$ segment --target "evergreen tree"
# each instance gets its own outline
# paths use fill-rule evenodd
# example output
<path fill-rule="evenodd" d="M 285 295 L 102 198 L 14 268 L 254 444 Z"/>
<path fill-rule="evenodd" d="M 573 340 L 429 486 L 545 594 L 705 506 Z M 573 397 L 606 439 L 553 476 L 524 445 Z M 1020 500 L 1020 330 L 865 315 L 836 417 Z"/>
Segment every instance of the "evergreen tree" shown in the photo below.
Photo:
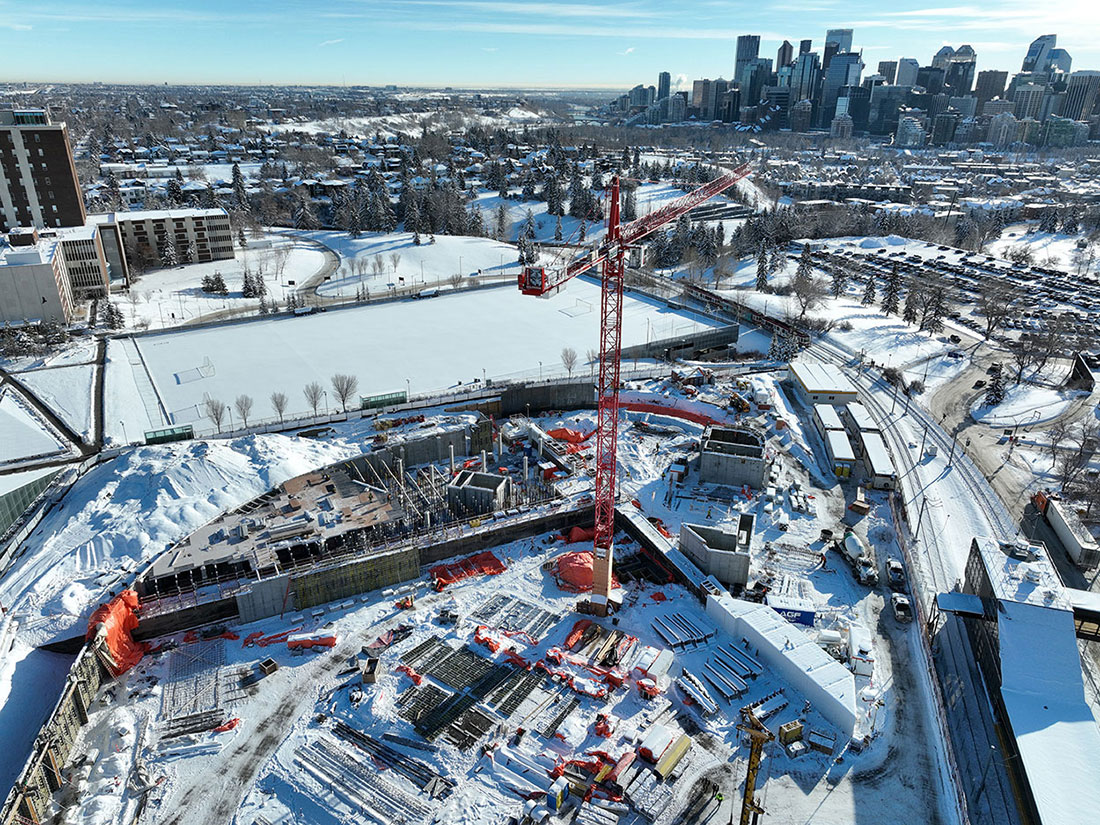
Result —
<path fill-rule="evenodd" d="M 505 208 L 503 203 L 499 203 L 497 208 L 494 223 L 494 237 L 499 241 L 508 241 L 508 222 Z"/>
<path fill-rule="evenodd" d="M 582 219 L 579 226 L 578 233 L 578 242 L 583 243 L 586 238 L 586 221 Z"/>
<path fill-rule="evenodd" d="M 216 193 L 212 185 L 208 184 L 199 197 L 199 207 L 205 209 L 218 208 L 218 201 Z"/>
<path fill-rule="evenodd" d="M 229 291 L 223 276 L 220 271 L 215 271 L 212 282 L 214 288 L 214 292 L 223 296 L 228 295 Z"/>
<path fill-rule="evenodd" d="M 270 314 L 270 309 L 266 299 L 267 298 L 262 295 L 261 294 L 258 308 L 258 312 L 260 316 L 266 316 Z"/>
<path fill-rule="evenodd" d="M 556 219 L 554 236 L 554 240 L 559 242 L 563 240 L 563 234 L 561 218 L 559 215 Z"/>
<path fill-rule="evenodd" d="M 320 222 L 316 215 L 308 198 L 299 196 L 296 200 L 292 216 L 294 227 L 301 230 L 315 230 L 320 228 Z"/>
<path fill-rule="evenodd" d="M 182 205 L 184 201 L 184 197 L 180 180 L 174 177 L 169 180 L 166 189 L 166 196 L 170 205 L 174 207 L 178 207 Z"/>
<path fill-rule="evenodd" d="M 251 272 L 246 268 L 243 275 L 242 297 L 247 298 L 252 298 L 256 295 Z"/>
<path fill-rule="evenodd" d="M 524 176 L 521 194 L 522 200 L 527 201 L 535 200 L 536 197 L 534 179 L 532 174 L 529 173 Z"/>
<path fill-rule="evenodd" d="M 783 268 L 784 262 L 784 251 L 781 244 L 775 244 L 772 248 L 771 257 L 768 266 L 768 273 L 773 274 L 777 273 Z"/>
<path fill-rule="evenodd" d="M 536 227 L 534 217 L 532 212 L 529 208 L 527 211 L 523 228 L 523 235 L 527 238 L 533 240 L 536 236 Z"/>
<path fill-rule="evenodd" d="M 830 267 L 831 281 L 831 292 L 834 298 L 838 298 L 842 296 L 847 288 L 848 270 L 844 263 L 837 261 Z"/>
<path fill-rule="evenodd" d="M 240 209 L 248 209 L 248 199 L 243 175 L 237 162 L 234 162 L 232 168 L 232 187 L 235 204 Z"/>
<path fill-rule="evenodd" d="M 160 248 L 162 265 L 166 267 L 173 267 L 179 264 L 179 257 L 173 232 L 169 232 L 165 234 L 165 239 Z"/>
<path fill-rule="evenodd" d="M 484 221 L 480 207 L 475 204 L 468 212 L 467 227 L 468 234 L 475 237 L 484 237 L 485 233 Z"/>
<path fill-rule="evenodd" d="M 769 291 L 768 277 L 768 259 L 767 250 L 765 244 L 761 243 L 757 257 L 757 271 L 755 287 L 758 291 L 763 292 Z"/>
<path fill-rule="evenodd" d="M 865 306 L 872 305 L 876 299 L 876 287 L 874 275 L 868 272 L 867 280 L 861 302 Z"/>
<path fill-rule="evenodd" d="M 195 263 L 198 259 L 198 252 L 196 240 L 189 240 L 188 244 L 184 252 L 184 258 L 187 263 Z"/>
<path fill-rule="evenodd" d="M 245 236 L 243 228 L 238 228 L 238 244 L 241 249 L 247 247 L 247 240 Z"/>
<path fill-rule="evenodd" d="M 105 197 L 107 208 L 111 211 L 118 211 L 122 209 L 122 197 L 118 180 L 112 171 L 109 170 L 105 177 L 106 196 Z"/>
<path fill-rule="evenodd" d="M 895 262 L 887 279 L 882 297 L 881 308 L 884 313 L 891 315 L 897 314 L 899 303 L 901 284 L 900 276 L 897 264 Z"/>
<path fill-rule="evenodd" d="M 913 284 L 910 284 L 904 303 L 902 318 L 906 323 L 913 324 L 917 324 L 919 308 L 918 298 Z"/>
<path fill-rule="evenodd" d="M 985 406 L 991 407 L 1000 404 L 1004 401 L 1006 394 L 1006 390 L 1003 373 L 1003 369 L 1001 363 L 997 362 L 992 365 L 990 369 L 990 377 L 984 401 Z"/>

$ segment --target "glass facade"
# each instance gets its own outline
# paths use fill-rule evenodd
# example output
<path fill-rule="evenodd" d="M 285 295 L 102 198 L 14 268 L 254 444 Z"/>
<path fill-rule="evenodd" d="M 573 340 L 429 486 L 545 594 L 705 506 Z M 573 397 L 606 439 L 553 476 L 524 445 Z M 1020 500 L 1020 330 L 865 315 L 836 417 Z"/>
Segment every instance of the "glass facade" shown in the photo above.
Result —
<path fill-rule="evenodd" d="M 43 476 L 0 496 L 0 533 L 6 531 L 31 505 L 58 473 L 54 472 Z"/>

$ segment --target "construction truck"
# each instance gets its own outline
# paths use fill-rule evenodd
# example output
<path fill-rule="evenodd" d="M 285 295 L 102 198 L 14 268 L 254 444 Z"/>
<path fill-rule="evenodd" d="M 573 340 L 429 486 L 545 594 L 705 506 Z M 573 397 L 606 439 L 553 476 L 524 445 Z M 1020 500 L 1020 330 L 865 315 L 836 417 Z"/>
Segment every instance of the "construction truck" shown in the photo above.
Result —
<path fill-rule="evenodd" d="M 878 584 L 878 576 L 876 560 L 873 551 L 857 536 L 851 530 L 847 530 L 842 540 L 834 542 L 834 546 L 851 566 L 858 581 L 862 584 L 873 587 Z"/>
<path fill-rule="evenodd" d="M 1074 509 L 1048 491 L 1040 491 L 1033 494 L 1032 501 L 1063 545 L 1074 564 L 1083 569 L 1090 570 L 1100 565 L 1100 547 L 1089 531 L 1082 523 Z"/>
<path fill-rule="evenodd" d="M 746 400 L 741 395 L 736 392 L 732 392 L 730 397 L 729 404 L 729 408 L 735 410 L 740 413 L 746 413 L 750 412 L 750 406 Z"/>

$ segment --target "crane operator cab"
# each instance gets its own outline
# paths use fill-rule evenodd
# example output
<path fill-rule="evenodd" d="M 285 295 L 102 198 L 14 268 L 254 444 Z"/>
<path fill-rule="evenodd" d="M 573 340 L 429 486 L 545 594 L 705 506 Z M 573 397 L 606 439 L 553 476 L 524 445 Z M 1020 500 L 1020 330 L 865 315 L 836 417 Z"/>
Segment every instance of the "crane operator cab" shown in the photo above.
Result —
<path fill-rule="evenodd" d="M 541 296 L 546 293 L 547 275 L 545 268 L 541 267 L 524 267 L 519 276 L 519 289 L 526 295 L 532 295 Z"/>

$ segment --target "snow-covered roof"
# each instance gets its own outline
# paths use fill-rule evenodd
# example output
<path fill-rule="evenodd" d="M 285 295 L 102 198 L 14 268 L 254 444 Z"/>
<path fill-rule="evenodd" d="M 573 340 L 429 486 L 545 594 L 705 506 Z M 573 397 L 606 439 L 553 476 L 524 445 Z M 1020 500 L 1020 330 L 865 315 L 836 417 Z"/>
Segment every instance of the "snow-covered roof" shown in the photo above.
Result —
<path fill-rule="evenodd" d="M 977 546 L 990 580 L 995 597 L 1006 602 L 1016 602 L 1067 610 L 1072 607 L 1044 545 L 1028 545 L 1024 554 L 1009 555 L 997 540 L 987 537 L 977 537 L 973 540 Z"/>
<path fill-rule="evenodd" d="M 799 360 L 790 364 L 790 370 L 796 378 L 809 392 L 817 394 L 856 394 L 857 390 L 850 380 L 841 371 L 837 366 L 810 360 Z"/>
<path fill-rule="evenodd" d="M 829 449 L 834 461 L 855 461 L 855 455 L 846 433 L 842 430 L 829 429 L 825 432 L 825 436 L 828 442 Z"/>
<path fill-rule="evenodd" d="M 1095 822 L 1100 806 L 1100 729 L 1085 699 L 1081 663 L 1071 611 L 1012 601 L 1001 602 L 998 618 L 1003 701 L 1041 821 L 1061 825 L 1084 825 Z"/>
<path fill-rule="evenodd" d="M 868 431 L 861 435 L 866 462 L 870 473 L 875 476 L 893 476 L 895 471 L 883 439 L 880 433 Z"/>
<path fill-rule="evenodd" d="M 136 221 L 211 217 L 220 216 L 227 216 L 226 210 L 219 208 L 182 208 L 166 210 L 143 210 L 94 214 L 88 216 L 89 220 L 95 223 L 116 223 L 120 221 Z"/>
<path fill-rule="evenodd" d="M 816 416 L 825 430 L 842 430 L 843 426 L 838 413 L 834 406 L 830 404 L 815 404 L 813 408 Z"/>
<path fill-rule="evenodd" d="M 849 403 L 846 407 L 847 412 L 855 426 L 857 430 L 862 432 L 867 431 L 878 431 L 879 427 L 874 421 L 864 405 L 857 403 Z"/>
<path fill-rule="evenodd" d="M 791 685 L 814 704 L 814 708 L 848 737 L 854 732 L 856 721 L 856 689 L 853 675 L 798 628 L 786 620 L 770 606 L 736 599 L 727 593 L 707 596 L 706 614 L 726 631 L 749 641 L 770 669 L 782 675 Z"/>

